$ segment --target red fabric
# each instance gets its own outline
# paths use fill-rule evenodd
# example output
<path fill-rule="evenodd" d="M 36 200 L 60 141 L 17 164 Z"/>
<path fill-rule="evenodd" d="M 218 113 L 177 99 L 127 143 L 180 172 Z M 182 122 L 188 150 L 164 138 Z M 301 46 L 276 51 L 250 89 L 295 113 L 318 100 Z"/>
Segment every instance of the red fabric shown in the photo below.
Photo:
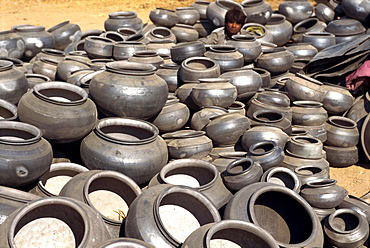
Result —
<path fill-rule="evenodd" d="M 370 60 L 366 60 L 363 65 L 346 77 L 346 87 L 351 90 L 355 90 L 356 89 L 361 85 L 365 83 L 369 84 L 370 82 Z"/>

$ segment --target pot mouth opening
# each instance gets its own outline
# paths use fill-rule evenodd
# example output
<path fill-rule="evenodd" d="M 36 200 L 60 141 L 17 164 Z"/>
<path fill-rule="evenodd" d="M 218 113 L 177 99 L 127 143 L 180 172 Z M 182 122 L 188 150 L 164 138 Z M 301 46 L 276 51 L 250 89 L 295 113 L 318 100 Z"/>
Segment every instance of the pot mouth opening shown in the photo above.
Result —
<path fill-rule="evenodd" d="M 74 241 L 76 247 L 82 246 L 86 246 L 88 241 L 87 238 L 89 234 L 89 230 L 88 217 L 84 210 L 76 203 L 63 197 L 52 197 L 48 198 L 42 198 L 32 202 L 29 205 L 25 206 L 18 212 L 10 226 L 8 234 L 8 239 L 11 246 L 16 248 L 16 236 L 23 228 L 27 228 L 28 225 L 35 225 L 46 224 L 50 225 L 50 220 L 57 221 L 67 227 L 64 233 L 65 235 L 68 229 L 68 233 L 73 235 Z M 64 213 L 66 214 L 59 214 Z"/>
<path fill-rule="evenodd" d="M 217 65 L 217 64 L 214 60 L 206 58 L 198 57 L 193 57 L 187 59 L 183 62 L 185 66 L 194 70 L 207 70 L 215 68 Z"/>
<path fill-rule="evenodd" d="M 119 11 L 115 12 L 109 13 L 109 17 L 112 18 L 118 18 L 116 19 L 123 18 L 121 19 L 126 18 L 135 18 L 137 17 L 137 13 L 132 11 Z"/>
<path fill-rule="evenodd" d="M 310 145 L 314 145 L 315 146 L 322 143 L 319 139 L 313 137 L 307 136 L 301 135 L 303 136 L 295 136 L 291 138 L 294 141 L 300 144 Z"/>
<path fill-rule="evenodd" d="M 121 173 L 113 171 L 101 171 L 89 177 L 84 186 L 83 192 L 84 200 L 87 204 L 96 210 L 101 215 L 105 222 L 115 225 L 120 225 L 124 220 L 126 218 L 129 207 L 134 200 L 141 192 L 139 186 L 130 178 Z"/>
<path fill-rule="evenodd" d="M 71 105 L 80 105 L 86 102 L 88 97 L 87 93 L 80 87 L 63 82 L 59 82 L 53 81 L 55 82 L 47 82 L 40 84 L 35 85 L 33 89 L 33 94 L 40 99 L 53 104 L 70 106 Z"/>
<path fill-rule="evenodd" d="M 162 39 L 171 37 L 172 32 L 171 31 L 170 29 L 163 27 L 157 27 L 153 29 L 149 32 L 155 37 L 160 38 Z"/>
<path fill-rule="evenodd" d="M 304 20 L 298 23 L 293 27 L 293 31 L 299 33 L 306 32 L 311 29 L 318 23 L 318 19 L 314 18 L 310 18 L 305 20 Z"/>
<path fill-rule="evenodd" d="M 318 167 L 310 166 L 301 166 L 303 167 L 299 167 L 295 168 L 294 172 L 299 175 L 302 176 L 311 176 L 323 172 L 323 169 Z"/>
<path fill-rule="evenodd" d="M 198 159 L 181 159 L 171 162 L 164 166 L 159 174 L 162 181 L 168 184 L 188 186 L 200 190 L 204 190 L 214 185 L 217 179 L 217 169 L 213 168 L 214 167 L 207 162 Z"/>
<path fill-rule="evenodd" d="M 158 137 L 159 131 L 157 127 L 150 123 L 146 121 L 133 119 L 134 118 L 125 118 L 113 117 L 111 118 L 106 118 L 99 121 L 96 126 L 95 131 L 98 136 L 104 139 L 115 143 L 131 145 L 148 143 L 153 141 Z"/>
<path fill-rule="evenodd" d="M 150 64 L 138 63 L 138 62 L 118 61 L 113 61 L 115 62 L 110 62 L 106 64 L 106 70 L 111 72 L 128 75 L 152 75 L 156 71 L 156 67 Z"/>
<path fill-rule="evenodd" d="M 282 121 L 284 118 L 283 114 L 278 112 L 270 111 L 257 111 L 253 113 L 254 120 L 255 118 L 257 121 L 269 123 L 274 123 Z"/>
<path fill-rule="evenodd" d="M 255 143 L 249 148 L 249 152 L 254 155 L 259 156 L 265 155 L 270 153 L 275 150 L 277 145 L 275 141 L 263 141 L 261 142 Z"/>
<path fill-rule="evenodd" d="M 286 19 L 286 17 L 284 15 L 280 14 L 272 14 L 266 25 L 272 25 L 281 23 L 285 21 Z"/>
<path fill-rule="evenodd" d="M 311 206 L 298 195 L 291 190 L 283 186 L 278 186 L 268 183 L 269 185 L 258 190 L 252 195 L 249 201 L 250 215 L 253 223 L 263 228 L 269 232 L 281 246 L 288 247 L 304 247 L 312 242 L 316 236 L 318 223 L 313 220 L 316 218 Z M 273 218 L 276 224 L 272 226 L 270 220 Z"/>
<path fill-rule="evenodd" d="M 2 99 L 0 99 L 0 117 L 2 120 L 3 121 L 10 121 L 14 120 L 18 117 L 17 108 L 15 105 L 9 102 Z"/>
<path fill-rule="evenodd" d="M 15 145 L 26 145 L 35 143 L 41 140 L 42 136 L 42 131 L 38 128 L 35 126 L 25 123 L 13 121 L 3 121 L 1 122 L 2 126 L 0 129 L 0 143 L 2 144 Z"/>
<path fill-rule="evenodd" d="M 254 164 L 254 163 L 253 159 L 246 157 L 248 158 L 242 158 L 232 161 L 226 168 L 227 173 L 231 175 L 239 175 L 244 173 L 250 170 Z"/>
<path fill-rule="evenodd" d="M 183 238 L 182 235 L 171 231 L 172 228 L 165 223 L 171 223 L 180 216 L 179 212 L 185 213 L 192 221 L 192 225 L 190 226 L 182 225 L 181 232 L 189 232 L 189 234 L 201 226 L 206 224 L 220 221 L 221 218 L 216 208 L 211 204 L 209 204 L 210 200 L 204 195 L 194 189 L 184 186 L 169 186 L 162 191 L 155 200 L 153 206 L 154 216 L 158 227 L 167 240 L 177 247 L 186 239 L 185 234 Z M 161 209 L 166 208 L 170 210 L 166 207 L 169 207 L 176 210 L 162 212 Z M 167 214 L 171 213 L 175 213 L 174 218 L 165 218 Z M 184 222 L 178 223 L 183 225 Z M 177 234 L 175 238 L 175 234 Z"/>
<path fill-rule="evenodd" d="M 338 209 L 333 213 L 329 216 L 328 220 L 329 228 L 337 232 L 342 234 L 346 234 L 353 233 L 361 228 L 362 220 L 358 213 L 350 209 Z"/>
<path fill-rule="evenodd" d="M 12 61 L 6 60 L 0 60 L 0 71 L 10 70 L 13 67 L 14 63 Z"/>
<path fill-rule="evenodd" d="M 355 123 L 352 119 L 351 119 L 344 117 L 338 117 L 333 116 L 329 117 L 328 121 L 332 124 L 338 127 L 348 129 L 352 129 L 357 127 L 356 121 Z"/>
<path fill-rule="evenodd" d="M 225 9 L 229 10 L 234 8 L 238 8 L 243 9 L 240 7 L 242 6 L 237 3 L 233 1 L 229 0 L 216 0 L 216 4 L 220 6 Z"/>
<path fill-rule="evenodd" d="M 308 181 L 306 184 L 311 187 L 317 188 L 331 186 L 336 184 L 338 182 L 334 179 L 314 179 L 316 180 Z"/>
<path fill-rule="evenodd" d="M 314 108 L 318 108 L 323 106 L 323 104 L 319 102 L 311 101 L 294 101 L 293 103 L 294 105 L 299 107 Z"/>

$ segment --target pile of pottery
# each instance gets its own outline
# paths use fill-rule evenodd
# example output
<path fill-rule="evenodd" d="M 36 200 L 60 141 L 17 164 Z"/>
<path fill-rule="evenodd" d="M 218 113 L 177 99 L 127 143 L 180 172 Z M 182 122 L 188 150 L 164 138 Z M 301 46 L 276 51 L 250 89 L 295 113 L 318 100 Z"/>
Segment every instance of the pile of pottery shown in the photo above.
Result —
<path fill-rule="evenodd" d="M 307 76 L 302 69 L 320 52 L 339 44 L 351 44 L 361 38 L 365 43 L 370 35 L 365 34 L 370 10 L 351 0 L 320 2 L 315 6 L 304 0 L 285 0 L 274 13 L 267 2 L 246 0 L 240 4 L 230 0 L 217 0 L 213 2 L 198 0 L 190 6 L 172 10 L 157 8 L 149 13 L 151 24 L 144 24 L 134 11 L 111 12 L 104 24 L 106 30 L 90 30 L 82 32 L 79 26 L 66 21 L 47 30 L 42 26 L 18 25 L 0 33 L 1 58 L 0 63 L 0 247 L 189 247 L 360 247 L 367 244 L 369 235 L 370 206 L 366 199 L 351 196 L 330 177 L 330 166 L 341 167 L 356 164 L 362 155 L 370 159 L 369 93 L 355 97 L 349 89 Z M 223 26 L 225 13 L 232 8 L 242 8 L 248 16 L 241 33 L 221 45 L 205 45 L 198 39 Z"/>

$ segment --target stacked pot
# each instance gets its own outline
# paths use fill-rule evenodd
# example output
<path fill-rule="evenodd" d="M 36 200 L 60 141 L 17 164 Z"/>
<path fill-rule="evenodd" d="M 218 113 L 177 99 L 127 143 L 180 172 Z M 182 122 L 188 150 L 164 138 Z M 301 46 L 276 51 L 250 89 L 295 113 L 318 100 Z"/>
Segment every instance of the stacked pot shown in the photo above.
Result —
<path fill-rule="evenodd" d="M 356 236 L 353 247 L 361 246 L 369 236 L 368 221 L 363 216 L 369 204 L 356 205 L 356 211 L 341 207 L 348 199 L 347 192 L 330 179 L 329 166 L 348 166 L 358 162 L 359 129 L 354 98 L 349 90 L 319 81 L 297 72 L 321 50 L 347 39 L 336 27 L 351 24 L 361 31 L 359 23 L 338 23 L 340 14 L 331 15 L 329 3 L 314 6 L 306 1 L 283 1 L 275 13 L 266 1 L 244 1 L 240 4 L 230 0 L 203 1 L 197 0 L 190 6 L 179 7 L 174 10 L 157 8 L 148 14 L 152 24 L 144 24 L 134 11 L 111 12 L 104 24 L 105 30 L 90 30 L 82 32 L 79 27 L 66 21 L 46 30 L 43 26 L 23 25 L 14 26 L 11 31 L 0 32 L 0 41 L 7 55 L 0 60 L 0 86 L 4 89 L 0 95 L 0 143 L 3 160 L 0 166 L 0 213 L 6 220 L 0 219 L 0 247 L 31 246 L 28 240 L 48 248 L 41 236 L 51 235 L 47 230 L 60 234 L 57 240 L 79 247 L 112 247 L 118 245 L 137 247 L 209 247 L 211 243 L 219 242 L 225 246 L 282 247 L 342 247 Z M 225 13 L 232 8 L 242 9 L 248 16 L 242 31 L 223 44 L 206 46 L 198 39 L 223 26 Z M 349 17 L 361 16 L 349 13 L 348 2 L 343 2 Z M 361 108 L 361 119 L 369 114 Z M 346 113 L 357 120 L 342 116 Z M 351 33 L 351 39 L 361 33 Z M 350 229 L 343 232 L 343 225 Z"/>

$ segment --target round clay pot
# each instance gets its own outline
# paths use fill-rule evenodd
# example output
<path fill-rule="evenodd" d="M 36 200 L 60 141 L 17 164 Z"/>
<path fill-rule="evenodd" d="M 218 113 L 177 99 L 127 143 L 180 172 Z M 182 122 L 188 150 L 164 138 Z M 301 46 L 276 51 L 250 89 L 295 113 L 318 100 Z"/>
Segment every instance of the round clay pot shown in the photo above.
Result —
<path fill-rule="evenodd" d="M 297 193 L 299 193 L 300 192 L 301 184 L 299 179 L 297 175 L 291 170 L 287 168 L 278 166 L 270 168 L 264 172 L 260 180 L 262 182 L 268 182 L 284 186 L 292 190 Z"/>
<path fill-rule="evenodd" d="M 23 72 L 13 66 L 13 62 L 5 60 L 0 60 L 0 98 L 9 102 L 13 104 L 17 105 L 22 95 L 26 93 L 28 88 L 28 82 Z"/>
<path fill-rule="evenodd" d="M 359 132 L 357 128 L 357 124 L 352 120 L 346 117 L 336 116 L 330 116 L 325 124 L 327 132 L 327 138 L 325 144 L 329 146 L 344 147 L 349 147 L 356 146 L 359 141 Z"/>
<path fill-rule="evenodd" d="M 258 162 L 262 167 L 264 171 L 265 171 L 273 167 L 275 167 L 280 166 L 280 165 L 284 159 L 284 149 L 280 146 L 274 141 L 270 140 L 272 141 L 263 141 L 252 144 L 249 148 L 249 155 L 253 160 Z"/>

